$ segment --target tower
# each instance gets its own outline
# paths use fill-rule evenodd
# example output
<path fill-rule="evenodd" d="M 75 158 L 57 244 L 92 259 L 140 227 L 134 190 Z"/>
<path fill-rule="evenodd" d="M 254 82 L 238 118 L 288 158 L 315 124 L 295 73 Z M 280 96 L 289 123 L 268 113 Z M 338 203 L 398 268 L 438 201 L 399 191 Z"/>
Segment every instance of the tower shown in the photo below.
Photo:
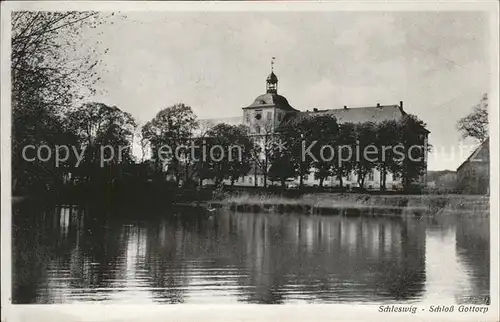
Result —
<path fill-rule="evenodd" d="M 267 78 L 266 81 L 266 92 L 268 93 L 277 94 L 277 91 L 278 79 L 276 75 L 275 73 L 274 75 L 274 63 L 275 57 L 272 57 L 271 64 L 271 72 Z"/>
<path fill-rule="evenodd" d="M 243 124 L 249 128 L 251 134 L 263 136 L 262 135 L 274 133 L 284 119 L 286 114 L 293 114 L 298 112 L 298 110 L 294 109 L 288 102 L 286 98 L 277 93 L 278 78 L 274 72 L 274 63 L 275 57 L 272 57 L 271 62 L 271 72 L 266 79 L 266 93 L 258 96 L 250 106 L 243 107 Z"/>

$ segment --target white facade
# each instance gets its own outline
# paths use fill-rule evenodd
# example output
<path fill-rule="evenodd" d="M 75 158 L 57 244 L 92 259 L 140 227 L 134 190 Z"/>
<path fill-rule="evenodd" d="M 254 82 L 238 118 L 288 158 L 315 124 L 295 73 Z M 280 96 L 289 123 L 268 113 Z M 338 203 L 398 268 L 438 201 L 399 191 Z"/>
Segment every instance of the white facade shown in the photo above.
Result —
<path fill-rule="evenodd" d="M 264 187 L 264 175 L 260 174 L 255 175 L 250 173 L 234 182 L 234 186 L 255 186 Z M 381 172 L 375 169 L 365 177 L 364 188 L 368 190 L 380 190 L 381 182 Z M 387 173 L 386 178 L 386 190 L 398 190 L 402 189 L 402 180 L 394 177 L 392 173 Z M 315 173 L 313 168 L 310 173 L 303 178 L 303 185 L 307 187 L 312 187 L 319 186 L 320 180 L 315 178 Z M 347 177 L 343 178 L 343 187 L 355 188 L 360 186 L 357 181 L 357 176 L 354 172 Z M 323 182 L 323 187 L 327 187 L 331 188 L 340 187 L 340 181 L 335 177 L 328 177 Z M 299 176 L 287 181 L 287 185 L 292 185 L 290 184 L 298 185 L 300 181 Z M 267 181 L 267 185 L 279 185 L 279 182 L 273 182 L 268 179 Z M 228 185 L 230 184 L 230 180 L 225 180 L 224 183 Z"/>

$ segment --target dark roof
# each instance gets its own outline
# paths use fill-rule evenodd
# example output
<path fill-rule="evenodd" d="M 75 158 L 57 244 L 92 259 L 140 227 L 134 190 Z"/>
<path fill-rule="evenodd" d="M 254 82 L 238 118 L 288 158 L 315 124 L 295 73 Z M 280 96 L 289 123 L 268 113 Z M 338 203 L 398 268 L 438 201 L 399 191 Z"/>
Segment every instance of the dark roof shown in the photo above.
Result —
<path fill-rule="evenodd" d="M 457 168 L 457 172 L 466 164 L 470 162 L 470 160 L 480 154 L 482 149 L 488 149 L 485 151 L 489 157 L 489 137 L 479 145 L 463 163 Z M 481 161 L 485 162 L 489 162 L 489 160 L 482 160 L 481 158 Z"/>
<path fill-rule="evenodd" d="M 305 118 L 311 118 L 323 115 L 329 115 L 335 117 L 339 123 L 355 123 L 376 122 L 380 122 L 390 120 L 398 120 L 406 114 L 399 105 L 391 105 L 389 106 L 376 106 L 370 107 L 348 108 L 321 110 L 309 111 L 292 114 L 286 116 L 281 125 L 287 124 L 291 122 L 297 122 Z"/>
<path fill-rule="evenodd" d="M 266 93 L 257 97 L 252 104 L 248 106 L 243 108 L 244 109 L 252 108 L 267 107 L 275 107 L 287 111 L 294 111 L 298 112 L 298 110 L 294 109 L 288 102 L 286 98 L 282 96 L 275 93 Z"/>
<path fill-rule="evenodd" d="M 352 108 L 347 108 L 323 110 L 319 110 L 311 112 L 306 112 L 304 113 L 321 114 L 326 114 L 334 116 L 339 123 L 353 123 L 376 122 L 381 122 L 391 120 L 398 120 L 407 113 L 398 105 L 386 105 L 384 106 L 376 106 Z"/>
<path fill-rule="evenodd" d="M 278 78 L 277 77 L 274 73 L 275 72 L 271 72 L 267 78 L 267 82 L 272 84 L 276 84 L 278 82 Z"/>
<path fill-rule="evenodd" d="M 374 122 L 374 123 L 392 120 L 399 120 L 407 114 L 400 105 L 380 105 L 378 106 L 350 108 L 331 109 L 323 110 L 315 110 L 286 115 L 280 126 L 297 122 L 305 118 L 310 118 L 322 115 L 330 115 L 336 118 L 338 123 L 357 123 Z M 424 128 L 423 130 L 428 133 L 430 132 Z"/>

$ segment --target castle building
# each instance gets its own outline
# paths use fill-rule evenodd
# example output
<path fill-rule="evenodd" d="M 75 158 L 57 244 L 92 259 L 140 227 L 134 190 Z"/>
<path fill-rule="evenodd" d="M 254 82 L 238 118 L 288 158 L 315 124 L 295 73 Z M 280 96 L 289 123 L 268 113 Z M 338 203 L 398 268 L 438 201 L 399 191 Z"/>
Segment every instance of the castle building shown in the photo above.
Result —
<path fill-rule="evenodd" d="M 286 98 L 278 93 L 278 78 L 271 67 L 271 72 L 266 80 L 266 92 L 256 97 L 253 103 L 242 108 L 243 116 L 240 124 L 247 126 L 251 136 L 261 145 L 265 144 L 266 137 L 275 135 L 281 125 L 297 117 L 312 117 L 320 113 L 334 116 L 339 124 L 348 123 L 381 122 L 391 120 L 399 120 L 407 114 L 403 108 L 403 102 L 397 105 L 381 105 L 353 108 L 344 107 L 336 109 L 301 111 L 292 107 Z M 248 174 L 234 183 L 239 186 L 257 186 L 272 185 L 273 183 L 266 179 L 261 166 L 254 166 Z M 375 169 L 365 178 L 365 189 L 380 190 L 381 173 Z M 402 188 L 402 180 L 388 172 L 385 182 L 387 190 L 397 190 Z M 314 174 L 315 170 L 311 169 L 310 175 L 305 175 L 303 184 L 307 186 L 317 186 L 319 181 Z M 352 173 L 342 180 L 345 187 L 358 187 L 357 176 Z M 340 181 L 334 177 L 330 177 L 322 183 L 326 187 L 339 187 Z M 422 128 L 422 135 L 423 142 L 427 143 L 429 131 Z M 211 124 L 225 122 L 223 118 L 216 121 L 212 120 Z M 425 176 L 420 180 L 425 184 Z M 262 155 L 259 159 L 263 160 L 266 156 Z M 294 183 L 297 184 L 299 179 L 295 178 Z M 231 118 L 231 123 L 234 123 L 234 118 Z"/>

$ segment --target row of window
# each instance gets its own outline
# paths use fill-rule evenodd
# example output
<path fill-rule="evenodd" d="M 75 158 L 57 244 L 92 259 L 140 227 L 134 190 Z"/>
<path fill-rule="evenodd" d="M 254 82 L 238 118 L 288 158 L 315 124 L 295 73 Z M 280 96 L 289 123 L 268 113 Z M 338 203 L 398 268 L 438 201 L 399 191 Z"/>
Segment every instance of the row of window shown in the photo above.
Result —
<path fill-rule="evenodd" d="M 374 171 L 370 171 L 372 172 L 368 173 L 367 180 L 369 181 L 373 181 L 375 180 L 374 175 Z M 347 181 L 355 181 L 356 179 L 356 175 L 352 173 L 350 173 L 347 177 Z M 308 181 L 309 179 L 309 175 L 304 175 L 303 179 L 305 180 L 303 181 Z M 391 180 L 390 175 L 392 174 L 388 173 L 386 179 L 390 181 Z M 327 177 L 326 180 L 327 181 L 331 179 L 330 177 Z M 297 180 L 301 179 L 299 178 L 301 177 L 297 177 Z"/>
<path fill-rule="evenodd" d="M 244 183 L 253 184 L 254 182 L 254 177 L 252 176 L 249 176 L 245 177 L 241 177 L 236 181 L 240 183 Z M 396 180 L 397 176 L 390 173 L 388 173 L 386 177 L 386 181 Z M 347 176 L 347 181 L 356 181 L 356 176 L 352 173 Z M 256 181 L 258 185 L 263 185 L 264 181 L 264 178 L 260 177 L 256 177 Z M 367 180 L 370 181 L 374 181 L 374 173 L 373 171 L 368 174 Z M 303 179 L 305 180 L 303 181 L 308 181 L 310 177 L 309 175 L 304 175 Z M 328 181 L 332 179 L 331 177 L 327 177 L 325 181 Z M 300 180 L 300 176 L 295 179 Z M 314 179 L 313 175 L 310 179 Z"/>
<path fill-rule="evenodd" d="M 249 184 L 253 184 L 254 177 L 250 176 L 246 177 L 241 177 L 236 181 L 240 183 L 245 183 L 245 181 Z M 256 181 L 258 185 L 263 185 L 264 181 L 265 180 L 261 177 L 258 177 L 257 176 Z"/>

